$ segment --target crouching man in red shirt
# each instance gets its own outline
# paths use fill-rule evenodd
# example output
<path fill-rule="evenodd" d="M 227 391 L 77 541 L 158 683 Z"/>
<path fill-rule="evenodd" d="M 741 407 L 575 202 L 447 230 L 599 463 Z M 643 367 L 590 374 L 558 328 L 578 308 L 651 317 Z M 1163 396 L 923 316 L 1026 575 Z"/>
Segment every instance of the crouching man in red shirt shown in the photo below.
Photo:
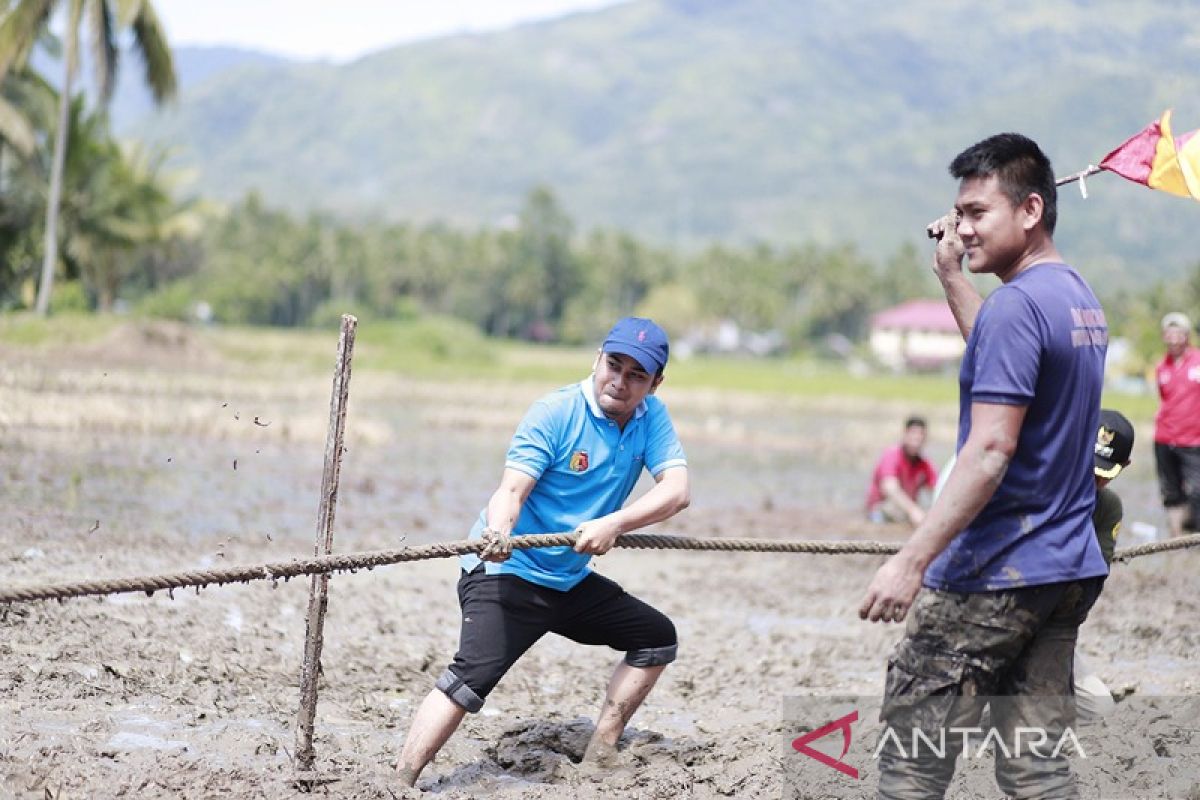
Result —
<path fill-rule="evenodd" d="M 905 423 L 904 436 L 900 443 L 887 448 L 881 456 L 874 470 L 866 501 L 866 511 L 868 518 L 875 522 L 893 522 L 906 521 L 915 527 L 924 519 L 925 512 L 918 501 L 921 490 L 932 491 L 937 482 L 937 469 L 921 454 L 927 435 L 926 421 L 919 417 L 910 417 Z"/>

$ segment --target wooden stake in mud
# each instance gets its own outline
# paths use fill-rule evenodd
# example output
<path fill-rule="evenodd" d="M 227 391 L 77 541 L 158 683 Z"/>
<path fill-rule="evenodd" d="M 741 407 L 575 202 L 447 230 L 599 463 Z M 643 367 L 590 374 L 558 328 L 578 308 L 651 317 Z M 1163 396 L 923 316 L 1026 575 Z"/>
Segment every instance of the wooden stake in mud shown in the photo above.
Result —
<path fill-rule="evenodd" d="M 333 526 L 339 483 L 352 356 L 357 320 L 354 316 L 343 314 L 334 376 L 315 544 L 315 556 L 331 555 L 333 540 Z M 329 574 L 312 576 L 307 617 L 305 650 L 301 675 L 300 700 L 296 737 L 296 765 L 299 770 L 310 771 L 314 762 L 313 737 L 323 636 L 323 624 L 327 607 Z"/>

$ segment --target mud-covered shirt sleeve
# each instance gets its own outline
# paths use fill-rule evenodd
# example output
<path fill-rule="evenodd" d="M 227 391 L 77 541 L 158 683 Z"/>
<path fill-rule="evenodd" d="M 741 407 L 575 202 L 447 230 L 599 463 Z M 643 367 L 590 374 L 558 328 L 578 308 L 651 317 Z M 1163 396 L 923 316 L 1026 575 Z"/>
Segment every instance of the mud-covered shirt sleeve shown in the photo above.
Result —
<path fill-rule="evenodd" d="M 552 464 L 557 456 L 557 441 L 562 422 L 554 407 L 540 400 L 531 407 L 516 429 L 509 446 L 506 456 L 506 467 L 520 471 L 536 479 L 540 478 L 545 470 Z"/>
<path fill-rule="evenodd" d="M 655 477 L 668 468 L 678 466 L 686 466 L 686 456 L 665 406 L 654 397 L 654 403 L 648 402 L 649 425 L 647 436 L 645 455 L 645 467 Z"/>
<path fill-rule="evenodd" d="M 975 372 L 971 392 L 971 401 L 1005 405 L 1028 406 L 1034 398 L 1044 346 L 1038 313 L 1032 301 L 1019 289 L 1005 286 L 995 290 L 985 303 L 977 319 L 976 330 Z"/>

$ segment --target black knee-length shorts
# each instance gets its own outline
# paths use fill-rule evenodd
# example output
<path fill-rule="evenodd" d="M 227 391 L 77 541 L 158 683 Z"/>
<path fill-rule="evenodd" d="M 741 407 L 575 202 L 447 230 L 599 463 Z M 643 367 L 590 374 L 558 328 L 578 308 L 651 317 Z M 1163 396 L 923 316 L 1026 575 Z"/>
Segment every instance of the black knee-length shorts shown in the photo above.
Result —
<path fill-rule="evenodd" d="M 576 586 L 565 592 L 544 587 L 508 574 L 486 575 L 482 564 L 470 573 L 464 573 L 457 586 L 462 618 L 459 650 L 450 666 L 439 679 L 436 686 L 453 701 L 472 713 L 479 710 L 490 692 L 515 662 L 546 633 L 555 633 L 582 644 L 605 645 L 626 653 L 625 662 L 638 668 L 668 664 L 675 659 L 677 648 L 676 628 L 666 615 L 623 590 L 616 582 L 592 572 Z"/>

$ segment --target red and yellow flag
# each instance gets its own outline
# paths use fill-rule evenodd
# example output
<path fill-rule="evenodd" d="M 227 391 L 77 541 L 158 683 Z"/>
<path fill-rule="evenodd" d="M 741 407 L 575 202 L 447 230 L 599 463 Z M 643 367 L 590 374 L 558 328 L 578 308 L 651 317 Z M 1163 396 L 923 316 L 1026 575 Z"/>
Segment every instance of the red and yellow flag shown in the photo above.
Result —
<path fill-rule="evenodd" d="M 1171 110 L 1167 109 L 1158 121 L 1154 122 L 1107 155 L 1100 163 L 1100 167 L 1116 173 L 1127 179 L 1165 192 L 1200 200 L 1200 136 L 1196 130 L 1174 138 L 1170 129 Z"/>

